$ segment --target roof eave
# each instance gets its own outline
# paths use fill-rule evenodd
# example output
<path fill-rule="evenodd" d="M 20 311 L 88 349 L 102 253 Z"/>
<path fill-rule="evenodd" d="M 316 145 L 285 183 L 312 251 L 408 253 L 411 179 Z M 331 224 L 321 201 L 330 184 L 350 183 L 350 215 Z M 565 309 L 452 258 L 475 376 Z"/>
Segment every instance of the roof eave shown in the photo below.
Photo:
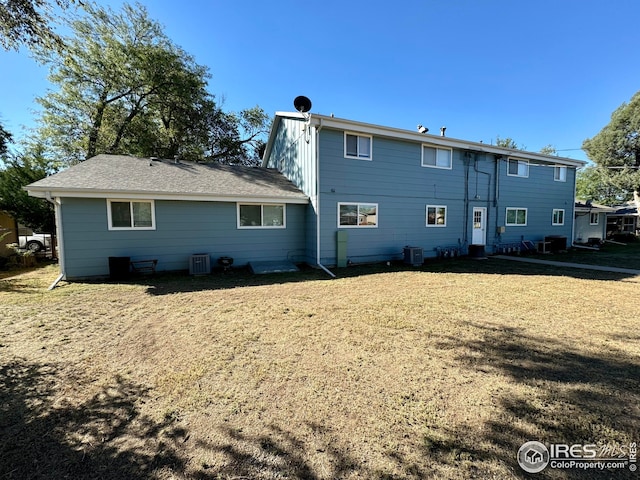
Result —
<path fill-rule="evenodd" d="M 511 149 L 492 145 L 436 135 L 424 134 L 403 129 L 378 125 L 315 114 L 310 114 L 309 122 L 316 127 L 322 124 L 322 128 L 330 128 L 344 130 L 352 130 L 373 135 L 406 140 L 421 143 L 443 146 L 482 153 L 488 153 L 506 157 L 518 158 L 579 168 L 586 165 L 585 161 L 527 151 Z M 273 124 L 268 146 L 269 150 L 265 152 L 265 159 L 268 158 L 267 154 L 270 150 L 271 141 L 276 129 L 277 125 L 281 118 L 290 118 L 304 120 L 305 116 L 296 112 L 277 112 Z"/>
<path fill-rule="evenodd" d="M 44 187 L 43 186 L 25 188 L 30 196 L 41 198 L 55 197 L 62 198 L 89 198 L 112 199 L 130 199 L 188 201 L 227 202 L 285 203 L 296 204 L 305 204 L 309 203 L 309 198 L 301 195 L 270 195 L 248 194 L 233 195 L 215 194 L 188 193 L 142 191 L 114 190 L 79 189 Z"/>

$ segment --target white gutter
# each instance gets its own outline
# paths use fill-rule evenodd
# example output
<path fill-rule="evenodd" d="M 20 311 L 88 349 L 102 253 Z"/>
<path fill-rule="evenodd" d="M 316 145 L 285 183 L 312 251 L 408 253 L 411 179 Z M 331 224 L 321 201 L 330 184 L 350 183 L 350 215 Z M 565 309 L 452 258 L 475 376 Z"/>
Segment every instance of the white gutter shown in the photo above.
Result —
<path fill-rule="evenodd" d="M 55 198 L 52 197 L 51 192 L 46 192 L 45 199 L 54 205 L 54 213 L 56 232 L 56 244 L 58 256 L 58 262 L 60 270 L 60 276 L 49 286 L 48 290 L 55 288 L 60 281 L 66 278 L 64 255 L 64 242 L 62 233 L 63 231 L 62 226 L 62 216 L 61 201 L 59 197 Z"/>
<path fill-rule="evenodd" d="M 320 224 L 321 226 L 320 217 L 320 177 L 319 158 L 320 160 L 319 134 L 322 129 L 322 119 L 319 119 L 318 125 L 315 129 L 315 160 L 316 166 L 315 197 L 316 219 L 316 262 L 317 266 L 329 274 L 332 278 L 336 278 L 336 275 L 326 268 L 321 262 L 321 255 Z"/>

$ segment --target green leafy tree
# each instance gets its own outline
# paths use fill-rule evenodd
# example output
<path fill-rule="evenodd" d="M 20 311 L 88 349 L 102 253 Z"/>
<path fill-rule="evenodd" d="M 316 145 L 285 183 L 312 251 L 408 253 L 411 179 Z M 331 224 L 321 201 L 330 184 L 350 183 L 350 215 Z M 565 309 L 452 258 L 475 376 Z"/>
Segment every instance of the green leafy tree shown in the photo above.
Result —
<path fill-rule="evenodd" d="M 54 232 L 55 227 L 53 206 L 45 200 L 29 196 L 23 187 L 47 176 L 56 170 L 56 166 L 43 156 L 43 148 L 40 146 L 28 154 L 12 156 L 4 160 L 4 169 L 0 171 L 0 209 L 7 212 L 20 223 L 37 231 Z"/>
<path fill-rule="evenodd" d="M 557 155 L 557 151 L 555 147 L 553 145 L 549 144 L 545 146 L 540 150 L 540 153 L 547 155 Z"/>
<path fill-rule="evenodd" d="M 266 132 L 267 117 L 258 106 L 236 114 L 224 112 L 207 89 L 209 74 L 207 68 L 196 63 L 193 57 L 171 42 L 158 23 L 150 19 L 145 8 L 139 4 L 133 6 L 125 4 L 120 12 L 93 5 L 85 5 L 86 15 L 69 21 L 73 36 L 64 39 L 65 46 L 62 52 L 43 49 L 37 58 L 51 66 L 50 81 L 59 88 L 38 100 L 44 108 L 38 137 L 58 157 L 75 163 L 100 153 L 118 153 L 169 158 L 176 156 L 192 160 L 217 161 L 222 159 L 233 162 L 251 158 L 260 136 Z"/>
<path fill-rule="evenodd" d="M 526 150 L 526 146 L 522 145 L 518 145 L 511 137 L 502 138 L 498 135 L 496 138 L 495 143 L 496 146 L 506 148 L 517 150 Z"/>
<path fill-rule="evenodd" d="M 600 169 L 603 180 L 606 179 L 607 184 L 622 192 L 625 197 L 629 197 L 640 190 L 640 92 L 636 92 L 629 103 L 624 103 L 612 113 L 610 122 L 595 136 L 584 141 L 583 148 L 589 157 Z"/>
<path fill-rule="evenodd" d="M 590 165 L 583 169 L 578 171 L 576 182 L 576 197 L 585 200 L 591 200 L 597 203 L 605 205 L 614 205 L 619 204 L 630 199 L 631 195 L 628 191 L 620 189 L 611 182 L 607 170 L 594 165 Z"/>
<path fill-rule="evenodd" d="M 54 10 L 57 6 L 60 10 L 67 10 L 74 0 L 57 0 L 53 1 L 39 0 L 5 0 L 0 2 L 0 46 L 6 50 L 18 50 L 20 46 L 24 45 L 30 48 L 37 47 L 59 47 L 61 42 L 59 37 L 50 26 L 55 22 Z"/>
<path fill-rule="evenodd" d="M 0 124 L 0 158 L 3 158 L 8 152 L 8 144 L 12 141 L 12 137 L 11 133 L 4 128 L 2 124 Z"/>

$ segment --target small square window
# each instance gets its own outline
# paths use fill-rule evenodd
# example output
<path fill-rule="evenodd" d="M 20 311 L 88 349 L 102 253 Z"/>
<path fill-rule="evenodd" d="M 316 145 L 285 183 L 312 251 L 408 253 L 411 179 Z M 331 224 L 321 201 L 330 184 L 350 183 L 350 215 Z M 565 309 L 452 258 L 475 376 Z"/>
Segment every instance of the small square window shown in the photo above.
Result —
<path fill-rule="evenodd" d="M 422 166 L 446 169 L 452 169 L 452 151 L 451 149 L 422 145 Z"/>
<path fill-rule="evenodd" d="M 446 227 L 447 213 L 447 206 L 435 206 L 427 205 L 426 222 L 426 226 L 431 227 Z"/>
<path fill-rule="evenodd" d="M 559 226 L 564 225 L 564 209 L 555 209 L 553 210 L 552 219 L 552 225 L 554 225 Z"/>
<path fill-rule="evenodd" d="M 347 158 L 353 158 L 367 160 L 371 160 L 372 156 L 372 150 L 371 146 L 372 140 L 371 136 L 356 134 L 345 133 L 345 145 L 344 156 Z"/>
<path fill-rule="evenodd" d="M 565 182 L 566 182 L 567 174 L 567 167 L 565 166 L 557 166 L 557 164 L 554 168 L 554 181 Z"/>
<path fill-rule="evenodd" d="M 599 223 L 599 213 L 592 213 L 594 212 L 590 213 L 590 225 L 598 225 Z"/>
<path fill-rule="evenodd" d="M 526 160 L 510 159 L 508 161 L 508 176 L 529 177 L 529 164 Z"/>

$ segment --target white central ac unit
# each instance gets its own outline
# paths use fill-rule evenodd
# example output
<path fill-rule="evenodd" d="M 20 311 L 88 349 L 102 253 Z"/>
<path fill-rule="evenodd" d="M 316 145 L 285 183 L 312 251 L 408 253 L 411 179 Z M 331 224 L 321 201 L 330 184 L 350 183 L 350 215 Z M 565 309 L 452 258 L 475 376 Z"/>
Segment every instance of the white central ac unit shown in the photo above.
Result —
<path fill-rule="evenodd" d="M 210 260 L 209 254 L 194 254 L 190 256 L 189 265 L 189 275 L 206 275 L 211 273 Z"/>

